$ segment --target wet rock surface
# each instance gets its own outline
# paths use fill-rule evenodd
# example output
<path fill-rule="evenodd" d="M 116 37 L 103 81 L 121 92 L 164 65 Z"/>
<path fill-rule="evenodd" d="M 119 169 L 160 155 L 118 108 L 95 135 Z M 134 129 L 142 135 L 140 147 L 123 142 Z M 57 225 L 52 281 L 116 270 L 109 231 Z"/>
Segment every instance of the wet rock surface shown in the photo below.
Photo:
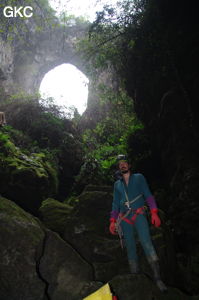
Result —
<path fill-rule="evenodd" d="M 30 215 L 21 209 L 13 202 L 1 197 L 0 202 L 1 211 L 0 212 L 0 288 L 0 299 L 5 300 L 25 299 L 27 300 L 38 299 L 42 300 L 45 293 L 45 283 L 40 277 L 37 271 L 39 259 L 42 251 L 44 235 L 45 235 L 38 222 Z"/>
<path fill-rule="evenodd" d="M 163 293 L 158 289 L 153 281 L 145 275 L 126 275 L 124 276 L 118 276 L 114 278 L 110 281 L 110 285 L 112 289 L 118 297 L 121 300 L 157 300 L 178 300 L 176 299 L 185 300 L 190 300 L 193 298 L 189 296 L 182 293 L 182 292 L 175 288 L 168 287 L 168 289 L 167 293 Z"/>
<path fill-rule="evenodd" d="M 79 299 L 79 295 L 86 285 L 93 280 L 92 267 L 85 261 L 78 254 L 70 245 L 65 242 L 56 234 L 45 228 L 39 220 L 26 212 L 11 201 L 1 197 L 0 200 L 0 258 L 0 299 L 5 300 L 23 300 L 54 299 L 58 300 L 67 299 Z"/>

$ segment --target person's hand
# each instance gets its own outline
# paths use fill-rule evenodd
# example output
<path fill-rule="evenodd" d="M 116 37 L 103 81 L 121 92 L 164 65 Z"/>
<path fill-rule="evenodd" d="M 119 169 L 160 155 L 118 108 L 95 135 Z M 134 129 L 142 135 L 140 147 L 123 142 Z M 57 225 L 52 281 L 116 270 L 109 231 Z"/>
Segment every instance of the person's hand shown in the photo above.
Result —
<path fill-rule="evenodd" d="M 151 208 L 151 221 L 152 225 L 156 226 L 154 227 L 159 227 L 161 225 L 161 221 L 157 213 L 158 211 L 158 209 L 157 208 L 153 208 L 152 210 Z"/>
<path fill-rule="evenodd" d="M 116 229 L 116 220 L 112 218 L 111 220 L 110 218 L 110 223 L 109 230 L 111 234 L 116 235 L 117 234 Z"/>

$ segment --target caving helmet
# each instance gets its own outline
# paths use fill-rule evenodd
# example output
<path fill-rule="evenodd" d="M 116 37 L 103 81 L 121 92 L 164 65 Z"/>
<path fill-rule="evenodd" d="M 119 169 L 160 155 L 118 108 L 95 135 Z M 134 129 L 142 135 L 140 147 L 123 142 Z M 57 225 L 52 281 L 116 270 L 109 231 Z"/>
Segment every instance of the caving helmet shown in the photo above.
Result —
<path fill-rule="evenodd" d="M 128 157 L 127 156 L 123 154 L 119 154 L 117 157 L 117 162 L 119 163 L 125 161 L 123 162 L 128 162 Z"/>
<path fill-rule="evenodd" d="M 118 167 L 120 168 L 120 166 L 119 166 L 121 162 L 125 162 L 129 164 L 129 162 L 128 157 L 125 155 L 121 154 L 117 156 Z M 130 165 L 129 166 L 129 168 L 124 168 L 119 171 L 121 175 L 126 173 L 129 172 Z"/>

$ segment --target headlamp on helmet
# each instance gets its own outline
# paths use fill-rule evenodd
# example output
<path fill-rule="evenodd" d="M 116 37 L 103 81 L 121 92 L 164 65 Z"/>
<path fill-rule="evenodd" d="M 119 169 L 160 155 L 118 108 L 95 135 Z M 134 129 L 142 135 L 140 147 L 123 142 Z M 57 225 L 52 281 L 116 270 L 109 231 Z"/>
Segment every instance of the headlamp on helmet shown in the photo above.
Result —
<path fill-rule="evenodd" d="M 122 154 L 121 154 L 117 156 L 117 161 L 118 163 L 123 162 L 128 162 L 128 159 L 126 155 Z"/>

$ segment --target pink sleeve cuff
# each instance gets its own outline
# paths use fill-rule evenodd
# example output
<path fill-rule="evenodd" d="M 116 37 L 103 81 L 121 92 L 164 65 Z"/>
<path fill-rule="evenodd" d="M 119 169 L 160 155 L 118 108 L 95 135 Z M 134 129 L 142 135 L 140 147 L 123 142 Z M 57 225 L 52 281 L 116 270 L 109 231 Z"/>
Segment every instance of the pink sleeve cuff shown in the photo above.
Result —
<path fill-rule="evenodd" d="M 118 218 L 119 212 L 115 210 L 114 210 L 112 211 L 111 212 L 110 217 L 116 219 Z"/>
<path fill-rule="evenodd" d="M 147 197 L 146 200 L 147 203 L 150 209 L 157 209 L 157 206 L 154 196 L 150 195 L 152 196 Z"/>

